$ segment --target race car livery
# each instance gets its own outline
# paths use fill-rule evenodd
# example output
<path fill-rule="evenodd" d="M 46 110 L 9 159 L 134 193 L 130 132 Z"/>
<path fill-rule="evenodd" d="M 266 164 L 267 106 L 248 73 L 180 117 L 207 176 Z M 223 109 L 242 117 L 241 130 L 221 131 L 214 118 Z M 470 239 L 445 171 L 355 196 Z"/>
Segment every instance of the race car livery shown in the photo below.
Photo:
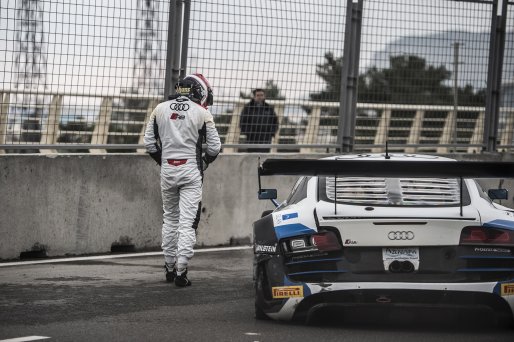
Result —
<path fill-rule="evenodd" d="M 287 199 L 254 223 L 254 258 L 255 306 L 256 319 L 307 320 L 326 307 L 381 306 L 486 306 L 494 310 L 502 321 L 512 325 L 514 306 L 514 210 L 496 203 L 492 199 L 506 199 L 506 189 L 493 189 L 486 194 L 476 179 L 514 177 L 514 162 L 469 162 L 428 155 L 369 154 L 365 155 L 346 155 L 316 160 L 269 159 L 259 166 L 259 199 L 274 199 L 275 189 L 260 189 L 260 177 L 275 175 L 301 175 Z"/>

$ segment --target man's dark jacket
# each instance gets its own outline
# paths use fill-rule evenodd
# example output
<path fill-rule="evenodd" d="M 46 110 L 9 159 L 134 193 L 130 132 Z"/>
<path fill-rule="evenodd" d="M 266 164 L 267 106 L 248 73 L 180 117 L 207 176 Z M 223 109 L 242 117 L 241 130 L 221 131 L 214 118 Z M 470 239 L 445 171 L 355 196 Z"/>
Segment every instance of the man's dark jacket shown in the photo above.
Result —
<path fill-rule="evenodd" d="M 249 103 L 245 105 L 241 113 L 240 123 L 241 133 L 246 135 L 246 143 L 253 144 L 270 144 L 272 138 L 276 133 L 278 125 L 278 120 L 276 115 L 272 106 L 265 102 L 261 105 L 259 105 L 252 99 Z"/>

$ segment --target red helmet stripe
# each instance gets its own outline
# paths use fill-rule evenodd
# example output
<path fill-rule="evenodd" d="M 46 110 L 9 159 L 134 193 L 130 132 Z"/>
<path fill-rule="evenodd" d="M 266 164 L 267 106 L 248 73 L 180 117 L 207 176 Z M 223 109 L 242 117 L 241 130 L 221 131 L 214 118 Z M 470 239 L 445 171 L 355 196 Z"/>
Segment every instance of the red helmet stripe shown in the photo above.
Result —
<path fill-rule="evenodd" d="M 209 83 L 205 77 L 201 74 L 194 74 L 192 75 L 196 76 L 202 80 L 205 85 L 206 85 L 207 89 L 210 89 L 211 87 Z"/>

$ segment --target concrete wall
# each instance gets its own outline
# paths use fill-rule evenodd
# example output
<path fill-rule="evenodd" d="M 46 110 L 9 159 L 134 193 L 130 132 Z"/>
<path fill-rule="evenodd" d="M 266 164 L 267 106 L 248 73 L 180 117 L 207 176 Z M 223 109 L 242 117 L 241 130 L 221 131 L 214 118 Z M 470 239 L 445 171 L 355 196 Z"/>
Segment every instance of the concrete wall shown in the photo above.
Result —
<path fill-rule="evenodd" d="M 113 245 L 133 245 L 135 250 L 158 249 L 160 245 L 162 210 L 159 182 L 159 168 L 148 156 L 134 154 L 76 155 L 0 155 L 0 259 L 18 258 L 22 252 L 44 250 L 49 257 L 110 252 Z M 258 201 L 256 194 L 258 188 L 257 177 L 258 156 L 254 154 L 221 154 L 218 159 L 205 173 L 202 220 L 198 229 L 197 245 L 206 246 L 246 243 L 251 241 L 252 223 L 265 210 L 274 208 L 270 201 Z M 270 187 L 279 189 L 279 200 L 283 200 L 294 184 L 296 177 L 279 176 L 263 178 L 263 187 Z M 512 160 L 510 155 L 477 156 L 468 154 L 464 159 Z M 513 190 L 512 180 L 505 180 L 504 186 Z M 497 187 L 498 180 L 486 183 L 486 187 Z M 318 158 L 312 155 L 302 155 L 302 158 Z"/>
<path fill-rule="evenodd" d="M 110 252 L 113 244 L 129 245 L 133 244 L 136 250 L 155 249 L 160 247 L 162 216 L 162 205 L 160 191 L 159 167 L 145 154 L 87 155 L 0 155 L 0 259 L 18 258 L 22 252 L 44 249 L 49 256 L 73 255 Z M 205 173 L 202 217 L 198 231 L 197 244 L 201 246 L 212 246 L 225 244 L 250 243 L 252 231 L 252 223 L 264 210 L 273 208 L 271 201 L 258 201 L 257 196 L 257 155 L 220 155 L 218 159 Z M 262 185 L 279 188 L 279 196 L 285 197 L 295 182 L 295 177 L 267 177 Z"/>

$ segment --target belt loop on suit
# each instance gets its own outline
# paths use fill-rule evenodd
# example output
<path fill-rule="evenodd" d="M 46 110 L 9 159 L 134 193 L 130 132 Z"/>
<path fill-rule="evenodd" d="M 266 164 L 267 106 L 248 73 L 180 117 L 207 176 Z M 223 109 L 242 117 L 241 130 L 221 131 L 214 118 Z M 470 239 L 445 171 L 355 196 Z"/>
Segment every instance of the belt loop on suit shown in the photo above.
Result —
<path fill-rule="evenodd" d="M 168 164 L 174 166 L 179 166 L 185 164 L 187 161 L 187 159 L 167 159 Z"/>

